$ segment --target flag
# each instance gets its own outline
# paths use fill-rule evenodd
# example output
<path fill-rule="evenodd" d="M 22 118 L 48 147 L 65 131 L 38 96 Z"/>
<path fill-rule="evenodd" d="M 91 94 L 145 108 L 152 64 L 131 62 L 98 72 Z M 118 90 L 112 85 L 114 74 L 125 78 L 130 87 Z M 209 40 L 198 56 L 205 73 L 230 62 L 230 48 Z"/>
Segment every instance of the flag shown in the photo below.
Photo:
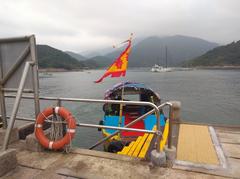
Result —
<path fill-rule="evenodd" d="M 122 43 L 128 43 L 127 47 L 125 49 L 120 55 L 111 65 L 106 71 L 102 77 L 96 81 L 95 82 L 95 83 L 99 83 L 100 82 L 105 78 L 109 76 L 114 77 L 118 77 L 125 76 L 128 64 L 128 60 L 129 54 L 131 50 L 131 36 L 130 39 Z"/>

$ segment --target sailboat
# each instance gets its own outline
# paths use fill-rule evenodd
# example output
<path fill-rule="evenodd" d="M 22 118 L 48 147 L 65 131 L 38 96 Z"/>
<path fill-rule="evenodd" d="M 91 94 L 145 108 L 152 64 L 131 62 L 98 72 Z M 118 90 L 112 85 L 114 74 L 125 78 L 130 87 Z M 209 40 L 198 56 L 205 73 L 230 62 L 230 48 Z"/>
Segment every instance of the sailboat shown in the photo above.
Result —
<path fill-rule="evenodd" d="M 166 58 L 165 56 L 166 60 L 166 66 L 164 67 L 160 65 L 156 64 L 151 68 L 151 72 L 168 72 L 172 71 L 172 68 L 169 68 L 167 65 L 167 59 L 168 55 L 167 46 L 165 47 L 166 53 Z"/>

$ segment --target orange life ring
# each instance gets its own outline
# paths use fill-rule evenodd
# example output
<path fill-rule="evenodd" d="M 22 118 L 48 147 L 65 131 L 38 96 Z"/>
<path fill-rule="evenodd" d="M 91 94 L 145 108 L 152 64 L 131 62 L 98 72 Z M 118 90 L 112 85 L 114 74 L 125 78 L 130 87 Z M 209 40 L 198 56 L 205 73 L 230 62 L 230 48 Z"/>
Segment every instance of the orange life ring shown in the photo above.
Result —
<path fill-rule="evenodd" d="M 50 149 L 55 149 L 53 150 L 61 149 L 67 144 L 69 144 L 73 138 L 75 134 L 76 128 L 76 122 L 74 118 L 70 112 L 66 109 L 62 107 L 58 107 L 52 108 L 54 107 L 49 107 L 47 108 L 37 116 L 35 127 L 35 135 L 38 140 L 43 147 Z M 55 141 L 51 141 L 44 135 L 43 126 L 44 121 L 51 115 L 55 114 L 53 113 L 60 115 L 67 123 L 67 128 L 68 128 L 65 135 L 62 139 Z"/>

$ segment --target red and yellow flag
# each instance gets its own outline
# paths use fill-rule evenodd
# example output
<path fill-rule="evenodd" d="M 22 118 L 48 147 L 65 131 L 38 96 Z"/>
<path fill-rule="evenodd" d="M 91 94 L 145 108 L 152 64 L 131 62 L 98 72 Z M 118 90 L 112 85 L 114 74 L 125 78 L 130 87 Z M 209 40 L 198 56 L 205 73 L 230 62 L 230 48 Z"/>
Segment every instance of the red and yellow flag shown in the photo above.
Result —
<path fill-rule="evenodd" d="M 100 82 L 105 78 L 111 75 L 111 77 L 118 77 L 125 76 L 128 64 L 128 60 L 129 54 L 131 50 L 131 42 L 132 38 L 130 36 L 130 39 L 124 42 L 122 43 L 124 43 L 128 42 L 128 46 L 125 49 L 121 54 L 112 64 L 106 71 L 104 74 L 99 80 L 95 81 L 95 83 L 99 83 Z"/>

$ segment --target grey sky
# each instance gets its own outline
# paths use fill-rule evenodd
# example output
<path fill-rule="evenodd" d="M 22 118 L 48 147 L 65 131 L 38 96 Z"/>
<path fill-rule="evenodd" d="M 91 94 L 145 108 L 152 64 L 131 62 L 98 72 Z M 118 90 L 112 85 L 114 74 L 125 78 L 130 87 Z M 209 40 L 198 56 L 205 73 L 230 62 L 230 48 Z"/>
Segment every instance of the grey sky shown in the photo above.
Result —
<path fill-rule="evenodd" d="M 135 37 L 144 37 L 154 35 L 162 36 L 179 34 L 197 37 L 222 44 L 228 43 L 232 41 L 240 40 L 240 0 L 0 0 L 0 37 L 17 36 L 31 34 L 36 34 L 37 42 L 43 44 L 47 44 L 63 50 L 69 50 L 77 52 L 92 50 L 108 47 L 125 39 L 133 32 Z"/>

